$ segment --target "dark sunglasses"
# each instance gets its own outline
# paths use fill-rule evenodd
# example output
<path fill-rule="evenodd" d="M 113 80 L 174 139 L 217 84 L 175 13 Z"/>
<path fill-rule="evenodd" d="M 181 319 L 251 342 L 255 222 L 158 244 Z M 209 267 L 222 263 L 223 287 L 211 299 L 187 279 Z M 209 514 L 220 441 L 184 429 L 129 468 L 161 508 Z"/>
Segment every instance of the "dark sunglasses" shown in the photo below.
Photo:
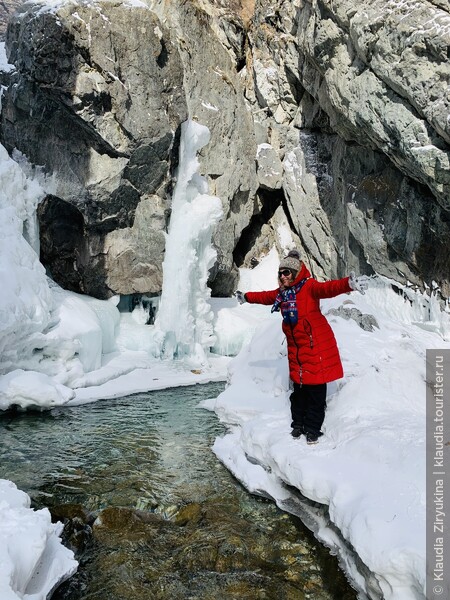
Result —
<path fill-rule="evenodd" d="M 283 270 L 278 272 L 278 278 L 282 278 L 280 277 L 284 276 L 286 277 L 292 274 L 290 270 L 289 269 L 285 269 Z"/>

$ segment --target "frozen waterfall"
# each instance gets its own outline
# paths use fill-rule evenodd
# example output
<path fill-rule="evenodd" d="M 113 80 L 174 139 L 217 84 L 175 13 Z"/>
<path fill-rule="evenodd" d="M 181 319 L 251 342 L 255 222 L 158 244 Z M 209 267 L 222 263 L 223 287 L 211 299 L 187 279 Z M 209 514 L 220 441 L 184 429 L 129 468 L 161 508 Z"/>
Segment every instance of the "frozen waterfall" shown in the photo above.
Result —
<path fill-rule="evenodd" d="M 189 120 L 182 124 L 178 173 L 172 201 L 172 211 L 166 242 L 165 257 L 163 263 L 163 284 L 160 307 L 155 324 L 163 359 L 183 358 L 192 366 L 198 367 L 208 365 L 207 356 L 210 348 L 214 345 L 213 314 L 209 305 L 210 291 L 207 284 L 209 270 L 214 264 L 216 253 L 212 246 L 211 239 L 213 231 L 223 214 L 220 198 L 209 195 L 207 181 L 199 173 L 198 151 L 209 142 L 210 133 L 208 128 L 193 121 Z"/>

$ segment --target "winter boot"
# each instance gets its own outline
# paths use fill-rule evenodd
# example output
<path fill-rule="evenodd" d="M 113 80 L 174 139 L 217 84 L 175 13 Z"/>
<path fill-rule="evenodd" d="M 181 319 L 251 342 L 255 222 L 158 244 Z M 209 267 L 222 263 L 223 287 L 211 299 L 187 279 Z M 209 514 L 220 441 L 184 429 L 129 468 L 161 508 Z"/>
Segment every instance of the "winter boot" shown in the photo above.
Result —
<path fill-rule="evenodd" d="M 292 431 L 291 433 L 292 437 L 297 438 L 298 438 L 303 434 L 305 433 L 304 430 L 303 426 L 293 425 Z"/>

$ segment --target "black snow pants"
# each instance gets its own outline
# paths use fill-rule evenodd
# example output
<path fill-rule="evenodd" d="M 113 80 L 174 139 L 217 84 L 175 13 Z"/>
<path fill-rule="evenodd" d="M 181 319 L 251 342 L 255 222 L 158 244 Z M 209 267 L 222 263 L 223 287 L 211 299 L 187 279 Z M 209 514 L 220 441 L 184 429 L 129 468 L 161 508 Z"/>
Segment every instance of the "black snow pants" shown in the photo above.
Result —
<path fill-rule="evenodd" d="M 290 397 L 292 421 L 292 427 L 304 429 L 305 433 L 310 433 L 319 435 L 325 416 L 327 384 L 307 385 L 301 385 L 294 383 L 294 390 Z"/>

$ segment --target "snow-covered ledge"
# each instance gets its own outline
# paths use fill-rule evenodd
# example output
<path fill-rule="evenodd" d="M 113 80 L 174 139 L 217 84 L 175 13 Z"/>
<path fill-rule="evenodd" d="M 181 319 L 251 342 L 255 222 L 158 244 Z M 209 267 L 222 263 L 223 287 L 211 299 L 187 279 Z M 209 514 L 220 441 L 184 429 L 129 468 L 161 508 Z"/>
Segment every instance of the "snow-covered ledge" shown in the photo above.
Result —
<path fill-rule="evenodd" d="M 59 584 L 75 573 L 78 564 L 74 557 L 73 552 L 62 545 L 60 535 L 64 525 L 60 523 L 53 524 L 48 509 L 34 510 L 30 508 L 30 497 L 9 481 L 0 478 L 0 600 L 46 600 Z"/>
<path fill-rule="evenodd" d="M 364 297 L 358 294 L 344 295 L 322 302 L 322 312 L 327 313 L 339 345 L 345 373 L 345 379 L 329 384 L 327 413 L 323 429 L 324 435 L 317 446 L 308 446 L 304 437 L 293 439 L 290 434 L 289 383 L 285 341 L 277 314 L 272 315 L 256 333 L 251 343 L 229 364 L 229 387 L 216 399 L 205 401 L 202 406 L 216 412 L 222 421 L 230 425 L 230 433 L 215 441 L 213 449 L 217 456 L 250 491 L 271 497 L 282 509 L 299 514 L 320 540 L 340 556 L 341 563 L 363 598 L 391 600 L 425 600 L 425 377 L 427 348 L 450 348 L 450 321 L 448 313 L 440 312 L 437 300 L 406 291 L 408 301 L 393 292 L 388 282 L 378 277 Z M 324 506 L 322 512 L 302 506 L 302 496 Z M 250 319 L 253 306 L 246 304 L 236 309 L 241 317 Z M 358 320 L 368 326 L 365 331 L 357 324 Z"/>

